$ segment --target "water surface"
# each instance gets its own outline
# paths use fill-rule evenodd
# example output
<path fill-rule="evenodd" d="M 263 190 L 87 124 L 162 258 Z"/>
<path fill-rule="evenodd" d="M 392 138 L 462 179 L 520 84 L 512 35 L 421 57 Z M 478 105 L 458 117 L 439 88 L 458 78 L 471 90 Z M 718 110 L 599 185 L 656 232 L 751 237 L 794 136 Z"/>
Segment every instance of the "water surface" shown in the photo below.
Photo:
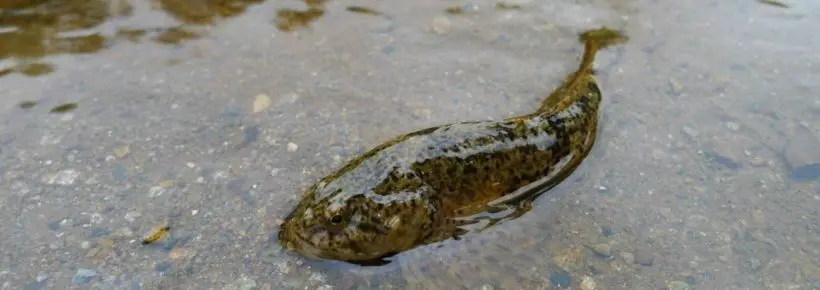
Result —
<path fill-rule="evenodd" d="M 696 1 L 603 0 L 519 1 L 346 1 L 66 0 L 0 0 L 0 224 L 0 284 L 6 289 L 540 289 L 820 289 L 820 184 L 817 179 L 820 113 L 820 40 L 812 30 L 820 25 L 820 3 L 794 0 L 778 6 L 752 0 Z M 283 251 L 275 241 L 278 224 L 297 202 L 301 190 L 353 156 L 400 133 L 448 122 L 501 118 L 530 112 L 577 64 L 582 47 L 576 41 L 577 32 L 603 25 L 623 30 L 631 37 L 627 44 L 600 52 L 596 66 L 605 97 L 598 143 L 589 158 L 569 180 L 541 198 L 529 213 L 483 234 L 407 252 L 391 267 L 363 268 L 337 263 L 317 263 Z M 163 220 L 171 221 L 171 236 L 154 245 L 142 246 L 140 238 Z"/>

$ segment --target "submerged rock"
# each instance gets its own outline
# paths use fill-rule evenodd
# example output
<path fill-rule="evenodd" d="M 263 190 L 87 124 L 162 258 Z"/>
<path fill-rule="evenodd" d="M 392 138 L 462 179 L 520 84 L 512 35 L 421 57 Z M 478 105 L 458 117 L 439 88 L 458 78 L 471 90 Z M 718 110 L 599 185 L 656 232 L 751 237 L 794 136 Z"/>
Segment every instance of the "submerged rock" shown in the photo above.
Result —
<path fill-rule="evenodd" d="M 90 282 L 93 278 L 97 276 L 97 272 L 91 269 L 81 268 L 79 269 L 78 269 L 76 273 L 72 279 L 72 284 L 84 284 Z"/>
<path fill-rule="evenodd" d="M 813 132 L 804 126 L 797 126 L 793 136 L 788 142 L 783 153 L 788 166 L 791 171 L 790 174 L 792 179 L 800 181 L 811 180 L 820 178 L 820 141 Z"/>

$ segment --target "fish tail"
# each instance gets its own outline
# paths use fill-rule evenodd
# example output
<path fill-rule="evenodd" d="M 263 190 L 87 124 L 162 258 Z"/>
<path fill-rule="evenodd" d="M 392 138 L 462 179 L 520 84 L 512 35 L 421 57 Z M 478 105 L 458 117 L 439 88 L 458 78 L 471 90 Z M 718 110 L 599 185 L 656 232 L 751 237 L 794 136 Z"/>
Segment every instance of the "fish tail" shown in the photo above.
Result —
<path fill-rule="evenodd" d="M 587 81 L 595 82 L 591 78 L 596 53 L 601 49 L 627 41 L 628 37 L 616 30 L 611 29 L 604 27 L 586 31 L 579 35 L 579 41 L 585 44 L 584 52 L 578 70 L 568 75 L 564 83 L 545 99 L 536 113 L 554 112 L 562 110 L 573 102 L 588 89 Z"/>
<path fill-rule="evenodd" d="M 602 49 L 606 48 L 610 46 L 620 44 L 628 40 L 628 37 L 624 34 L 622 32 L 604 27 L 602 27 L 597 29 L 585 31 L 579 35 L 579 41 L 585 43 L 585 49 L 579 69 L 577 73 L 586 72 L 592 72 L 592 69 L 597 52 Z"/>

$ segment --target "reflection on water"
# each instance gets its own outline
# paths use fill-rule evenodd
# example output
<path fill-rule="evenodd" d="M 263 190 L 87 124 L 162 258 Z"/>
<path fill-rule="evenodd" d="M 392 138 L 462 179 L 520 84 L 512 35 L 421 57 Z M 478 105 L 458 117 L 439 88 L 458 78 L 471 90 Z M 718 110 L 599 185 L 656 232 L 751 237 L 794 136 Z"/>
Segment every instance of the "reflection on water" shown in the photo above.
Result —
<path fill-rule="evenodd" d="M 454 15 L 464 14 L 470 12 L 476 12 L 477 8 L 474 3 L 470 3 L 465 5 L 455 6 L 450 6 L 444 9 L 444 12 Z M 499 2 L 494 5 L 495 10 L 518 10 L 524 8 L 520 5 L 516 4 L 504 2 Z"/>
<path fill-rule="evenodd" d="M 262 4 L 265 0 L 105 0 L 0 0 L 0 77 L 16 73 L 31 77 L 44 75 L 55 71 L 55 65 L 44 61 L 45 56 L 64 54 L 91 54 L 112 46 L 119 40 L 138 43 L 145 37 L 159 44 L 180 44 L 187 40 L 200 38 L 203 34 L 197 30 L 196 26 L 213 24 L 219 19 L 235 17 L 242 14 L 252 5 Z M 287 32 L 308 27 L 325 13 L 325 0 L 305 0 L 306 10 L 278 8 L 273 23 L 276 29 Z M 162 11 L 174 18 L 178 23 L 169 27 L 142 28 L 118 27 L 113 35 L 105 35 L 99 27 L 114 20 L 142 16 L 145 11 L 138 11 L 140 7 Z M 345 11 L 359 14 L 382 15 L 381 12 L 362 6 L 348 6 Z M 140 22 L 153 23 L 147 20 Z"/>
<path fill-rule="evenodd" d="M 23 109 L 30 109 L 36 106 L 37 104 L 37 102 L 33 101 L 26 101 L 19 103 L 17 106 Z"/>
<path fill-rule="evenodd" d="M 79 106 L 75 103 L 68 103 L 60 105 L 59 105 L 55 107 L 50 110 L 51 113 L 64 113 L 69 112 L 77 108 Z"/>
<path fill-rule="evenodd" d="M 53 65 L 37 61 L 47 55 L 58 54 L 79 54 L 92 53 L 100 50 L 106 46 L 106 38 L 98 33 L 86 33 L 78 35 L 63 35 L 66 33 L 95 27 L 101 24 L 111 15 L 118 15 L 128 10 L 112 10 L 107 7 L 107 2 L 99 1 L 43 1 L 5 0 L 0 6 L 5 8 L 0 12 L 0 60 L 9 59 L 15 59 L 17 64 L 9 68 L 4 68 L 5 74 L 18 73 L 28 76 L 38 76 L 54 71 Z"/>
<path fill-rule="evenodd" d="M 78 104 L 73 102 L 61 104 L 54 107 L 49 110 L 50 113 L 55 113 L 57 114 L 70 112 L 78 108 Z M 38 102 L 34 101 L 22 101 L 17 106 L 22 109 L 27 110 L 32 109 L 38 105 Z"/>
<path fill-rule="evenodd" d="M 264 0 L 163 0 L 150 3 L 150 10 L 162 10 L 182 24 L 177 26 L 149 29 L 120 27 L 114 35 L 105 35 L 97 29 L 107 21 L 134 16 L 135 4 L 145 4 L 136 2 L 146 0 L 115 0 L 111 1 L 97 0 L 0 0 L 0 61 L 6 60 L 0 68 L 0 77 L 15 73 L 30 76 L 39 76 L 55 71 L 54 65 L 42 61 L 46 56 L 64 54 L 87 54 L 94 53 L 111 46 L 119 39 L 136 42 L 147 36 L 157 43 L 168 44 L 178 44 L 187 40 L 197 38 L 201 35 L 186 25 L 200 25 L 213 23 L 217 18 L 234 17 L 244 12 L 248 6 L 264 2 Z"/>
<path fill-rule="evenodd" d="M 293 9 L 281 9 L 277 10 L 277 16 L 275 20 L 276 28 L 282 31 L 291 31 L 297 29 L 309 27 L 311 23 L 323 15 L 324 15 L 324 9 L 312 7 L 302 11 Z"/>
<path fill-rule="evenodd" d="M 371 8 L 360 6 L 349 6 L 345 9 L 348 11 L 355 13 L 373 15 L 381 15 L 384 14 Z"/>
<path fill-rule="evenodd" d="M 161 9 L 170 14 L 180 21 L 187 24 L 209 24 L 214 22 L 215 18 L 219 17 L 226 18 L 237 16 L 245 12 L 248 6 L 264 2 L 264 0 L 171 0 L 160 0 L 161 5 Z"/>
<path fill-rule="evenodd" d="M 790 8 L 788 7 L 790 6 L 785 3 L 775 0 L 758 0 L 758 2 L 769 5 L 777 7 L 786 8 Z"/>

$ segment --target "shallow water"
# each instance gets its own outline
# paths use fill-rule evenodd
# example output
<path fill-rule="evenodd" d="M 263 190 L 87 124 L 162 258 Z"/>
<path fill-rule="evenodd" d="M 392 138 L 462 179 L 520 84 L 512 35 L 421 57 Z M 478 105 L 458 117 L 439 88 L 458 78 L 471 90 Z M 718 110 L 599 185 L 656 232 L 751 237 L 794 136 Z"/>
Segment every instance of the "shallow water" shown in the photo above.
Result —
<path fill-rule="evenodd" d="M 301 24 L 282 20 L 294 11 L 310 11 L 301 1 L 112 0 L 108 1 L 0 0 L 0 208 L 0 284 L 3 289 L 554 289 L 820 289 L 820 183 L 818 179 L 820 119 L 820 42 L 811 29 L 820 26 L 820 4 L 814 1 L 790 1 L 785 8 L 752 0 L 694 1 L 605 0 L 517 1 L 518 7 L 497 8 L 495 1 L 333 1 L 316 5 Z M 531 111 L 576 66 L 582 48 L 576 41 L 577 32 L 603 25 L 626 31 L 629 43 L 600 52 L 596 66 L 604 97 L 602 125 L 594 151 L 571 178 L 541 198 L 527 215 L 482 234 L 400 254 L 398 263 L 382 268 L 360 268 L 340 263 L 311 261 L 281 250 L 275 239 L 278 224 L 296 203 L 301 190 L 353 156 L 397 134 L 441 123 L 513 116 Z M 170 236 L 155 245 L 141 246 L 141 237 L 166 218 L 171 224 Z M 349 6 L 367 7 L 379 13 L 351 13 Z M 461 8 L 458 14 L 448 12 L 454 5 Z"/>

